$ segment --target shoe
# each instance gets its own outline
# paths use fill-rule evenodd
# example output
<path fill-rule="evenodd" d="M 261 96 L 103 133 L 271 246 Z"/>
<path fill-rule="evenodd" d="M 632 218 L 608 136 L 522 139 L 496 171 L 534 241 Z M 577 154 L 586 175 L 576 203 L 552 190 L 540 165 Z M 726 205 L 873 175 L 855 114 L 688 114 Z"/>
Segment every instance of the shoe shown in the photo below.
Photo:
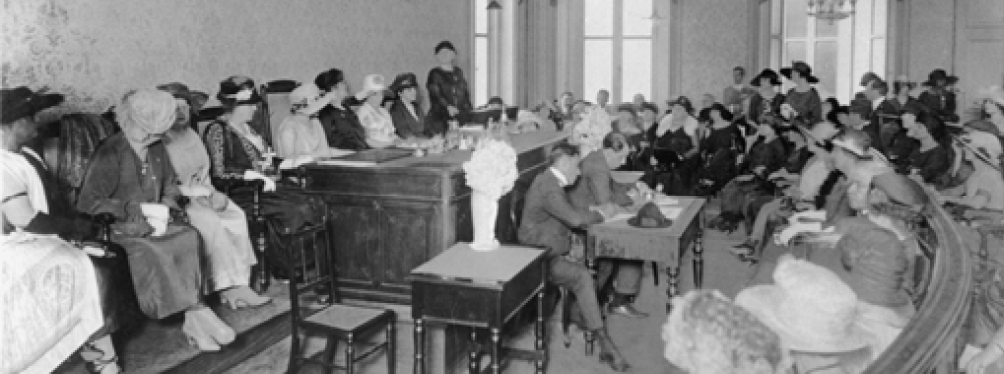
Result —
<path fill-rule="evenodd" d="M 638 310 L 631 304 L 623 304 L 616 306 L 611 305 L 608 309 L 608 313 L 611 315 L 619 315 L 635 319 L 642 319 L 648 317 L 649 313 L 645 313 Z"/>
<path fill-rule="evenodd" d="M 203 307 L 192 312 L 190 315 L 196 316 L 195 321 L 218 345 L 226 345 L 231 343 L 235 340 L 236 334 L 234 330 L 220 319 L 212 310 L 207 307 Z"/>
<path fill-rule="evenodd" d="M 222 303 L 234 310 L 250 307 L 257 307 L 271 302 L 271 299 L 267 297 L 259 295 L 252 290 L 247 286 L 238 286 L 225 290 L 220 293 L 220 299 Z"/>
<path fill-rule="evenodd" d="M 611 352 L 601 352 L 599 355 L 599 359 L 600 363 L 606 364 L 610 366 L 613 371 L 618 372 L 626 372 L 631 368 L 624 358 L 618 354 L 615 354 Z"/>
<path fill-rule="evenodd" d="M 728 249 L 732 254 L 737 256 L 740 260 L 749 264 L 749 265 L 753 265 L 758 262 L 758 258 L 754 256 L 755 251 L 758 245 L 755 241 L 747 241 Z"/>
<path fill-rule="evenodd" d="M 186 335 L 189 345 L 197 348 L 201 351 L 212 352 L 218 351 L 222 348 L 216 342 L 211 335 L 206 332 L 194 311 L 186 312 L 185 321 L 182 327 L 182 332 Z"/>

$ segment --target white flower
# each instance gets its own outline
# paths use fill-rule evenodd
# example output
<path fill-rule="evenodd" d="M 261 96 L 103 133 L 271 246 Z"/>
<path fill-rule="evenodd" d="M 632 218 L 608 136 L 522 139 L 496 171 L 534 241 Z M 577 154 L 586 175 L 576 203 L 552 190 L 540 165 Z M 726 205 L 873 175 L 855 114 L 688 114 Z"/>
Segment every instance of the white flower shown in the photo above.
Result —
<path fill-rule="evenodd" d="M 519 175 L 517 167 L 517 155 L 514 149 L 506 142 L 493 139 L 484 139 L 478 143 L 471 159 L 463 164 L 463 168 L 466 174 L 466 183 L 473 189 L 493 197 L 498 198 L 510 191 Z"/>

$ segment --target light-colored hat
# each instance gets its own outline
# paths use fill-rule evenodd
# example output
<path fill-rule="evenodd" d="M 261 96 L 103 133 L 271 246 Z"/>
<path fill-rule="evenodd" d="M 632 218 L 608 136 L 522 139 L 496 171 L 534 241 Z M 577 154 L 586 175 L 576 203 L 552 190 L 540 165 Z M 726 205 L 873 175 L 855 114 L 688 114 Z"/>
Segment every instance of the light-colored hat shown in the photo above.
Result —
<path fill-rule="evenodd" d="M 161 134 L 168 130 L 175 122 L 177 103 L 170 93 L 155 89 L 146 89 L 128 92 L 123 98 L 120 104 L 116 106 L 116 118 L 119 124 L 123 128 L 138 126 L 150 134 Z"/>
<path fill-rule="evenodd" d="M 363 86 L 361 90 L 356 94 L 357 98 L 362 99 L 367 97 L 377 92 L 382 92 L 387 89 L 384 76 L 379 74 L 372 74 L 366 76 L 363 81 Z"/>
<path fill-rule="evenodd" d="M 984 161 L 994 167 L 998 167 L 999 163 L 993 160 L 999 160 L 1004 152 L 1004 146 L 1002 146 L 1000 138 L 988 132 L 980 131 L 970 131 L 963 134 L 957 138 L 963 146 L 971 151 Z"/>
<path fill-rule="evenodd" d="M 1004 89 L 1000 86 L 992 86 L 982 91 L 980 96 L 986 99 L 994 102 L 999 105 L 1004 106 Z"/>
<path fill-rule="evenodd" d="M 775 284 L 754 286 L 741 291 L 737 296 L 735 302 L 749 311 L 779 334 L 786 348 L 797 351 L 819 353 L 838 353 L 856 351 L 868 346 L 873 337 L 858 324 L 858 299 L 853 290 L 831 271 L 817 265 L 787 255 L 781 258 L 773 275 Z"/>
<path fill-rule="evenodd" d="M 316 113 L 327 105 L 328 101 L 324 100 L 318 87 L 312 83 L 307 83 L 299 86 L 289 94 L 289 99 L 292 106 L 292 110 L 297 113 L 312 115 Z"/>

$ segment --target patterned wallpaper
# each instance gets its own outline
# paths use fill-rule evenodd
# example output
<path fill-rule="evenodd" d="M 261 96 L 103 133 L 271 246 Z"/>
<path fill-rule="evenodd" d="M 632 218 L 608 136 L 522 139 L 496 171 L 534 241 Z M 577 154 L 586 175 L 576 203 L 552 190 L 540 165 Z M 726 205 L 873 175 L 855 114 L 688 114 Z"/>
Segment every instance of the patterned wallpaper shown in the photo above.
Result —
<path fill-rule="evenodd" d="M 468 73 L 470 5 L 458 0 L 305 0 L 287 1 L 265 0 L 180 0 L 158 1 L 114 0 L 4 0 L 1 18 L 2 87 L 27 85 L 33 88 L 45 86 L 67 95 L 68 101 L 63 110 L 101 111 L 105 109 L 127 90 L 180 80 L 193 88 L 215 94 L 220 80 L 235 74 L 249 75 L 260 83 L 274 79 L 312 80 L 318 72 L 331 67 L 340 68 L 347 73 L 352 89 L 360 88 L 363 75 L 374 73 L 384 74 L 390 82 L 397 73 L 409 71 L 417 74 L 423 82 L 429 69 L 436 64 L 432 47 L 441 40 L 452 40 L 462 57 L 460 63 Z"/>
<path fill-rule="evenodd" d="M 745 0 L 679 0 L 683 7 L 682 24 L 682 92 L 673 95 L 686 94 L 697 106 L 703 94 L 711 92 L 719 101 L 725 87 L 732 84 L 732 68 L 746 64 L 748 50 L 757 46 L 747 46 L 747 4 Z M 748 79 L 757 72 L 747 72 Z"/>

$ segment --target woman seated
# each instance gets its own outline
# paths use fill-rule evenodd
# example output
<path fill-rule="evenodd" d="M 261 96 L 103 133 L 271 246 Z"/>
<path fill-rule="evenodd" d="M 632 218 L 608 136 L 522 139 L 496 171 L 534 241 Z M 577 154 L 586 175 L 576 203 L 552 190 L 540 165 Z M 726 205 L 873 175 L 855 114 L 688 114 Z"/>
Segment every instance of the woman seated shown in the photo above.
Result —
<path fill-rule="evenodd" d="M 299 165 L 321 157 L 333 157 L 345 155 L 354 152 L 352 151 L 329 147 L 327 141 L 324 129 L 316 116 L 317 112 L 330 103 L 332 93 L 323 94 L 313 83 L 307 83 L 299 86 L 291 92 L 289 96 L 292 107 L 292 115 L 285 118 L 278 128 L 279 139 L 276 149 L 279 157 L 291 160 L 293 165 Z"/>
<path fill-rule="evenodd" d="M 904 129 L 906 130 L 905 135 L 917 141 L 917 146 L 909 156 L 902 158 L 897 171 L 914 176 L 924 183 L 939 186 L 947 183 L 946 174 L 951 166 L 952 162 L 951 150 L 944 144 L 937 140 L 923 123 L 928 114 L 915 107 L 908 107 L 901 116 Z"/>
<path fill-rule="evenodd" d="M 398 75 L 389 87 L 390 91 L 394 93 L 396 99 L 389 110 L 398 136 L 403 139 L 414 138 L 424 138 L 429 137 L 429 133 L 425 127 L 425 113 L 422 108 L 418 99 L 417 77 L 412 73 L 404 73 Z"/>
<path fill-rule="evenodd" d="M 362 90 L 355 96 L 365 102 L 355 111 L 366 134 L 366 143 L 372 148 L 385 148 L 394 145 L 399 139 L 395 133 L 396 129 L 391 116 L 389 112 L 381 106 L 385 96 L 386 85 L 385 87 L 383 75 L 372 74 L 365 77 Z"/>
<path fill-rule="evenodd" d="M 249 287 L 251 269 L 257 262 L 252 244 L 245 212 L 225 195 L 214 188 L 210 176 L 210 158 L 202 141 L 190 126 L 191 115 L 195 112 L 191 106 L 191 94 L 186 85 L 176 83 L 157 87 L 173 95 L 177 104 L 177 117 L 172 127 L 166 132 L 164 141 L 171 163 L 174 167 L 182 194 L 190 199 L 184 208 L 190 224 L 198 230 L 206 247 L 203 262 L 205 266 L 204 294 L 219 292 L 221 301 L 233 309 L 263 305 L 271 300 L 257 294 Z"/>
<path fill-rule="evenodd" d="M 349 88 L 342 71 L 338 69 L 331 69 L 321 73 L 315 78 L 314 83 L 323 94 L 331 101 L 317 113 L 318 118 L 324 129 L 329 147 L 357 151 L 371 148 L 366 141 L 366 132 L 355 112 L 348 104 L 353 98 L 349 96 Z"/>
<path fill-rule="evenodd" d="M 743 203 L 754 194 L 771 194 L 771 186 L 766 178 L 780 168 L 786 159 L 786 152 L 783 140 L 779 135 L 780 128 L 771 125 L 761 124 L 757 129 L 760 136 L 739 168 L 739 175 L 726 185 L 722 191 L 722 213 L 709 225 L 728 232 L 734 231 L 743 218 Z"/>
<path fill-rule="evenodd" d="M 659 124 L 650 128 L 647 136 L 652 142 L 652 157 L 650 162 L 658 171 L 651 176 L 646 178 L 646 183 L 653 187 L 663 186 L 662 192 L 671 195 L 690 195 L 693 191 L 694 176 L 700 165 L 700 132 L 698 120 L 693 116 L 694 108 L 689 98 L 682 96 L 670 102 L 671 113 L 660 120 Z"/>
<path fill-rule="evenodd" d="M 141 310 L 151 318 L 160 319 L 185 311 L 185 320 L 182 330 L 192 344 L 205 351 L 215 351 L 234 340 L 235 332 L 215 315 L 202 301 L 202 286 L 206 280 L 201 259 L 204 258 L 202 240 L 196 230 L 184 223 L 185 212 L 177 203 L 182 196 L 175 171 L 162 140 L 164 134 L 175 122 L 177 104 L 170 94 L 155 89 L 128 92 L 116 108 L 116 118 L 122 131 L 104 140 L 94 154 L 79 194 L 76 208 L 88 214 L 110 213 L 116 217 L 111 240 L 125 248 Z"/>
<path fill-rule="evenodd" d="M 700 146 L 703 160 L 703 164 L 699 171 L 699 195 L 710 195 L 715 193 L 736 176 L 736 167 L 740 158 L 745 152 L 746 147 L 744 138 L 738 127 L 733 121 L 732 113 L 719 103 L 714 103 L 708 110 L 708 116 L 711 122 L 710 127 Z"/>
<path fill-rule="evenodd" d="M 638 114 L 630 104 L 623 104 L 617 107 L 616 117 L 612 127 L 614 131 L 619 132 L 625 135 L 629 138 L 639 136 L 642 132 L 640 127 Z"/>
<path fill-rule="evenodd" d="M 257 171 L 272 166 L 262 164 L 269 162 L 262 156 L 269 147 L 264 139 L 248 125 L 261 101 L 253 81 L 244 76 L 233 76 L 221 82 L 217 97 L 225 110 L 224 114 L 205 129 L 205 144 L 211 161 L 210 174 L 215 184 L 220 185 L 224 179 L 263 181 L 265 193 L 260 195 L 262 212 L 265 216 L 271 242 L 276 243 L 276 234 L 293 232 L 308 224 L 319 222 L 311 199 L 285 181 L 279 186 L 270 178 Z M 246 212 L 254 209 L 254 196 L 258 186 L 245 184 L 224 190 L 230 199 Z M 285 275 L 286 254 L 275 252 L 277 246 L 269 245 L 267 255 L 273 271 Z"/>
<path fill-rule="evenodd" d="M 1000 139 L 989 133 L 981 131 L 969 131 L 960 138 L 964 160 L 970 162 L 974 170 L 962 186 L 941 192 L 939 198 L 941 203 L 951 203 L 967 209 L 985 210 L 997 212 L 1004 211 L 1004 177 L 999 166 L 1002 155 L 1002 147 Z"/>

